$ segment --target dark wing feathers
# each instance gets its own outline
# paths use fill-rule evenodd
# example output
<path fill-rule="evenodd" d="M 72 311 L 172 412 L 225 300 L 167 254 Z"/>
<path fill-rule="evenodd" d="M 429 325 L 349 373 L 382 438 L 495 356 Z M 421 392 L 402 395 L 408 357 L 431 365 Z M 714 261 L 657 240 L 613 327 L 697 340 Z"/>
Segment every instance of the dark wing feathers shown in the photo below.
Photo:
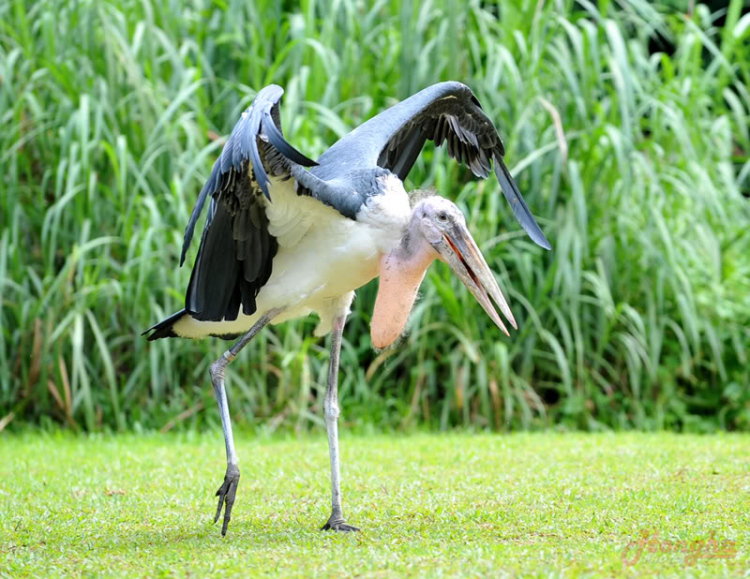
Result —
<path fill-rule="evenodd" d="M 198 219 L 207 199 L 211 195 L 206 225 L 186 295 L 186 310 L 193 318 L 206 321 L 235 320 L 241 307 L 244 314 L 250 315 L 256 311 L 256 297 L 271 275 L 272 262 L 278 247 L 276 239 L 269 233 L 263 195 L 270 201 L 269 176 L 294 179 L 297 194 L 310 196 L 352 220 L 375 187 L 358 187 L 350 177 L 324 180 L 304 168 L 318 165 L 290 145 L 284 138 L 281 130 L 279 104 L 283 89 L 275 84 L 261 90 L 235 126 L 198 198 L 186 228 L 180 262 L 182 266 Z M 373 171 L 363 171 L 368 177 Z"/>
<path fill-rule="evenodd" d="M 407 176 L 427 139 L 433 140 L 438 147 L 446 140 L 449 156 L 468 166 L 476 177 L 486 178 L 490 175 L 493 160 L 496 174 L 502 190 L 517 219 L 535 242 L 541 246 L 550 249 L 549 243 L 533 217 L 518 188 L 503 161 L 504 146 L 494 126 L 484 113 L 475 97 L 459 99 L 444 97 L 421 111 L 401 128 L 383 149 L 378 160 L 378 164 L 393 171 L 404 181 Z"/>
<path fill-rule="evenodd" d="M 458 82 L 443 82 L 429 87 L 374 117 L 341 139 L 319 158 L 320 166 L 313 169 L 313 173 L 323 179 L 337 178 L 342 169 L 357 164 L 361 167 L 376 165 L 390 170 L 405 180 L 427 140 L 433 140 L 437 147 L 447 142 L 448 155 L 469 167 L 477 177 L 487 178 L 492 170 L 492 163 L 504 194 L 520 224 L 537 244 L 549 250 L 550 245 L 535 220 L 503 161 L 505 149 L 496 129 L 482 109 L 478 100 L 468 87 Z"/>
<path fill-rule="evenodd" d="M 196 224 L 207 198 L 211 196 L 206 224 L 186 295 L 186 310 L 195 319 L 208 321 L 235 320 L 241 307 L 244 314 L 250 315 L 256 311 L 255 297 L 271 275 L 272 262 L 278 247 L 276 239 L 269 233 L 262 195 L 268 196 L 269 173 L 273 176 L 291 176 L 292 163 L 311 166 L 316 164 L 286 142 L 280 128 L 278 104 L 283 92 L 280 86 L 272 85 L 261 90 L 235 126 L 198 198 L 185 231 L 180 266 L 184 261 Z"/>
<path fill-rule="evenodd" d="M 269 199 L 268 176 L 260 155 L 259 140 L 265 143 L 267 138 L 275 148 L 263 147 L 268 168 L 274 176 L 290 172 L 288 159 L 307 167 L 316 165 L 315 161 L 308 158 L 286 142 L 280 129 L 279 108 L 278 104 L 284 90 L 276 85 L 270 85 L 259 92 L 251 106 L 243 113 L 241 118 L 235 126 L 197 200 L 186 228 L 181 256 L 180 265 L 184 263 L 185 255 L 193 235 L 196 224 L 208 196 L 214 196 L 236 188 L 238 179 L 246 178 L 252 173 L 251 178 Z M 261 128 L 268 133 L 262 135 Z M 249 160 L 252 164 L 252 169 L 248 164 Z"/>
<path fill-rule="evenodd" d="M 223 318 L 237 284 L 238 271 L 235 263 L 227 263 L 226 255 L 231 256 L 232 262 L 236 261 L 234 243 L 232 236 L 231 221 L 232 217 L 223 204 L 212 201 L 210 209 L 211 221 L 203 233 L 198 257 L 191 273 L 186 300 L 186 310 L 199 319 L 214 320 Z M 236 319 L 236 313 L 232 319 Z"/>

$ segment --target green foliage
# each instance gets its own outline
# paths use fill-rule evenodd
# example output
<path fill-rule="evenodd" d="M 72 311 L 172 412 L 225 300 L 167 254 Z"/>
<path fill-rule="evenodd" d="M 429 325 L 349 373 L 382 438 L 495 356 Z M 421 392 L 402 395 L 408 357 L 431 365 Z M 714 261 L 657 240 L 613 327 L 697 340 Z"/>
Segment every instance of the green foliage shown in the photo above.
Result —
<path fill-rule="evenodd" d="M 750 208 L 747 197 L 750 177 L 750 21 L 737 0 L 730 2 L 723 29 L 703 4 L 690 15 L 647 3 L 500 2 L 307 0 L 299 6 L 264 0 L 249 2 L 102 1 L 8 0 L 0 3 L 0 420 L 61 422 L 85 429 L 159 427 L 171 420 L 190 428 L 218 421 L 206 370 L 226 344 L 169 340 L 148 344 L 139 332 L 181 306 L 190 268 L 176 267 L 183 229 L 194 201 L 227 134 L 258 88 L 275 81 L 286 88 L 281 119 L 292 143 L 313 158 L 343 134 L 388 105 L 433 82 L 454 78 L 470 84 L 505 138 L 508 163 L 554 248 L 548 253 L 531 244 L 515 222 L 493 178 L 479 183 L 441 151 L 429 148 L 416 165 L 407 187 L 432 185 L 458 202 L 510 301 L 521 330 L 504 339 L 445 266 L 433 266 L 400 348 L 378 354 L 369 347 L 368 326 L 376 287 L 362 288 L 346 331 L 342 356 L 341 397 L 347 420 L 386 427 L 470 425 L 500 429 L 540 427 L 678 429 L 750 428 Z M 319 423 L 328 347 L 310 335 L 314 320 L 302 320 L 264 332 L 229 370 L 231 404 L 237 421 L 300 428 Z"/>
<path fill-rule="evenodd" d="M 363 530 L 359 533 L 320 532 L 330 513 L 327 440 L 322 436 L 286 440 L 238 437 L 241 477 L 228 535 L 222 539 L 219 525 L 212 524 L 216 506 L 215 490 L 221 484 L 225 468 L 222 435 L 138 436 L 62 436 L 11 436 L 12 443 L 0 446 L 0 577 L 243 577 L 468 577 L 609 578 L 613 577 L 706 578 L 742 576 L 750 560 L 748 435 L 590 434 L 437 435 L 345 437 L 342 441 L 343 509 L 348 520 Z M 644 534 L 659 543 L 640 546 Z"/>

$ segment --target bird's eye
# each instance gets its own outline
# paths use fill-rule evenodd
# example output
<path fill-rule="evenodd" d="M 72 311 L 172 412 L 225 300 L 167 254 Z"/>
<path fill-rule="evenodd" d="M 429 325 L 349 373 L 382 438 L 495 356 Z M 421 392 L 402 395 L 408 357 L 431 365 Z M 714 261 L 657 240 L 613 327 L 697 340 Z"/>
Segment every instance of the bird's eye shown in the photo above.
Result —
<path fill-rule="evenodd" d="M 442 212 L 437 214 L 437 221 L 440 223 L 447 223 L 448 219 L 448 217 L 446 213 Z"/>

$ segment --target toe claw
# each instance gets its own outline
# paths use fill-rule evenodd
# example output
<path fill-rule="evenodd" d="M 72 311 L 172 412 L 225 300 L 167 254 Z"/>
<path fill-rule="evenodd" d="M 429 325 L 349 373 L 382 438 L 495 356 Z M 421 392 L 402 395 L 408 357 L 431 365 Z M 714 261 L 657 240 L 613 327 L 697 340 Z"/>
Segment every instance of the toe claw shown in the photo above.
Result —
<path fill-rule="evenodd" d="M 225 506 L 225 509 L 222 528 L 222 536 L 226 535 L 227 530 L 231 517 L 231 513 L 235 499 L 239 478 L 239 468 L 235 465 L 229 465 L 223 482 L 215 494 L 219 497 L 218 505 L 214 521 L 215 524 L 221 515 L 222 506 Z"/>
<path fill-rule="evenodd" d="M 334 520 L 330 519 L 320 530 L 331 530 L 341 532 L 356 532 L 360 531 L 360 529 L 346 523 L 343 518 L 338 518 Z"/>
<path fill-rule="evenodd" d="M 224 495 L 221 491 L 223 487 L 218 490 L 215 496 L 219 496 L 218 506 L 214 520 L 214 524 L 217 522 L 220 516 L 222 508 L 224 501 Z"/>

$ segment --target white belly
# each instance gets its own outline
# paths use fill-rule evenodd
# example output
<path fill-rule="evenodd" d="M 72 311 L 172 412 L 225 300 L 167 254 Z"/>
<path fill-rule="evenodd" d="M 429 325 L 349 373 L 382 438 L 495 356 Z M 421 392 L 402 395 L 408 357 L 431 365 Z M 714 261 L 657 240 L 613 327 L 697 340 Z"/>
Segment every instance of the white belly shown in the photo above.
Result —
<path fill-rule="evenodd" d="M 291 181 L 274 183 L 271 192 L 272 203 L 266 211 L 270 222 L 269 229 L 280 243 L 272 265 L 272 275 L 256 297 L 257 311 L 252 316 L 239 315 L 235 321 L 203 322 L 187 317 L 176 323 L 174 329 L 179 335 L 187 337 L 201 337 L 211 334 L 238 334 L 246 332 L 263 313 L 272 309 L 285 308 L 284 313 L 275 318 L 273 324 L 317 312 L 322 318 L 315 335 L 324 335 L 329 331 L 332 317 L 338 313 L 347 313 L 351 298 L 340 299 L 377 277 L 380 257 L 389 252 L 399 243 L 407 226 L 411 211 L 406 193 L 402 187 L 371 199 L 355 220 L 346 218 L 336 211 L 311 198 L 297 196 L 291 187 Z"/>

